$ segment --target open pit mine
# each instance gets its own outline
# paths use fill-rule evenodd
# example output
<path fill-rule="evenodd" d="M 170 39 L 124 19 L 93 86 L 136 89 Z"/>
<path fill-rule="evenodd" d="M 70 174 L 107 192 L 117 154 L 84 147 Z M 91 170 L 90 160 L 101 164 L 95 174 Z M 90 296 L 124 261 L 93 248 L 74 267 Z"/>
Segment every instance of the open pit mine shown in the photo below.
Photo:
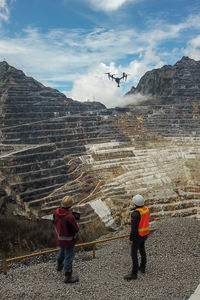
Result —
<path fill-rule="evenodd" d="M 137 87 L 133 87 L 124 97 L 130 100 L 140 94 L 144 100 L 136 105 L 130 104 L 124 107 L 109 109 L 99 102 L 79 102 L 68 98 L 63 94 L 54 89 L 45 86 L 11 66 L 4 61 L 0 63 L 0 214 L 11 215 L 20 215 L 30 218 L 39 218 L 51 219 L 53 211 L 58 207 L 63 196 L 72 195 L 75 201 L 74 210 L 81 212 L 81 224 L 99 221 L 106 227 L 113 228 L 120 228 L 129 219 L 130 213 L 129 207 L 133 195 L 139 193 L 143 195 L 151 212 L 151 222 L 170 217 L 181 217 L 200 218 L 200 61 L 196 61 L 187 57 L 184 57 L 173 66 L 167 66 L 147 72 L 138 83 Z"/>

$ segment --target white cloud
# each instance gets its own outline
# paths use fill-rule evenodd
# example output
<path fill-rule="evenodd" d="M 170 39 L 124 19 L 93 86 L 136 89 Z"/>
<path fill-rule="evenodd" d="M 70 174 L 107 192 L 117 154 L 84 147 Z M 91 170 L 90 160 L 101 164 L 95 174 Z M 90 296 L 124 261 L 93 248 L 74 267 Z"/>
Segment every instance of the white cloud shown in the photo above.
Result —
<path fill-rule="evenodd" d="M 109 71 L 115 74 L 116 69 L 113 63 L 108 66 L 102 63 L 90 68 L 87 74 L 82 75 L 75 79 L 73 87 L 70 93 L 66 93 L 68 97 L 78 100 L 85 101 L 98 101 L 104 103 L 108 107 L 117 106 L 120 101 L 121 97 L 121 89 L 117 87 L 116 81 L 109 80 L 105 73 Z"/>
<path fill-rule="evenodd" d="M 200 35 L 197 36 L 189 41 L 187 45 L 187 47 L 184 52 L 185 55 L 196 60 L 200 60 Z"/>
<path fill-rule="evenodd" d="M 16 0 L 0 0 L 0 22 L 2 21 L 6 21 L 6 23 L 9 19 L 10 13 L 10 5 Z"/>
<path fill-rule="evenodd" d="M 73 89 L 69 92 L 64 92 L 68 97 L 82 101 L 90 100 L 93 101 L 99 101 L 103 103 L 108 107 L 123 106 L 123 105 L 132 103 L 133 104 L 140 103 L 147 99 L 147 97 L 143 98 L 141 95 L 137 95 L 129 97 L 124 98 L 122 93 L 127 92 L 127 86 L 132 87 L 134 82 L 138 82 L 141 77 L 145 72 L 149 70 L 149 66 L 152 65 L 156 68 L 161 67 L 164 63 L 153 53 L 152 49 L 147 49 L 145 54 L 143 60 L 134 60 L 125 68 L 121 66 L 116 67 L 114 63 L 107 65 L 102 63 L 94 66 L 89 69 L 88 73 L 80 76 L 74 80 Z M 119 88 L 115 81 L 109 80 L 106 74 L 104 74 L 108 72 L 116 75 L 115 77 L 121 76 L 123 72 L 127 73 L 128 77 L 127 81 L 121 80 Z"/>
<path fill-rule="evenodd" d="M 132 2 L 136 2 L 138 0 L 87 0 L 92 6 L 93 7 L 97 10 L 101 10 L 106 12 L 110 12 L 118 10 L 120 7 L 128 3 Z"/>

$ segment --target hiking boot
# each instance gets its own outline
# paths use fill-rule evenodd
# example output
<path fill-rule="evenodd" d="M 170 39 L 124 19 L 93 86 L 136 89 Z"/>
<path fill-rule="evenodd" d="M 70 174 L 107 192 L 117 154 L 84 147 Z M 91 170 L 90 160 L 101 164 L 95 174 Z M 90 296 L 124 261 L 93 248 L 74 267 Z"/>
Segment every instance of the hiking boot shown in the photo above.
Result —
<path fill-rule="evenodd" d="M 57 260 L 57 271 L 61 271 L 62 270 L 64 265 L 63 266 L 63 261 L 61 261 Z"/>
<path fill-rule="evenodd" d="M 136 280 L 137 279 L 137 275 L 132 273 L 130 273 L 124 276 L 124 280 Z"/>
<path fill-rule="evenodd" d="M 145 267 L 139 266 L 139 268 L 137 269 L 139 269 L 141 273 L 145 273 Z"/>
<path fill-rule="evenodd" d="M 74 283 L 79 281 L 79 277 L 76 275 L 72 276 L 72 272 L 66 272 L 65 274 L 65 278 L 64 282 L 67 283 Z"/>

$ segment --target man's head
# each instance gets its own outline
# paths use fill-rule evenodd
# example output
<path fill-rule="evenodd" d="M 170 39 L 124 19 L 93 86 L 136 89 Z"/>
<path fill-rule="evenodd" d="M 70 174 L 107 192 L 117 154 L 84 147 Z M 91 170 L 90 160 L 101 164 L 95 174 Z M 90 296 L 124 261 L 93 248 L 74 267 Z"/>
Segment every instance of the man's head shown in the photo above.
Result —
<path fill-rule="evenodd" d="M 71 196 L 65 196 L 61 201 L 61 206 L 65 208 L 70 208 L 73 204 L 73 200 Z"/>
<path fill-rule="evenodd" d="M 138 206 L 144 206 L 145 201 L 143 197 L 139 194 L 138 194 L 134 196 L 133 196 L 132 200 L 135 205 Z"/>

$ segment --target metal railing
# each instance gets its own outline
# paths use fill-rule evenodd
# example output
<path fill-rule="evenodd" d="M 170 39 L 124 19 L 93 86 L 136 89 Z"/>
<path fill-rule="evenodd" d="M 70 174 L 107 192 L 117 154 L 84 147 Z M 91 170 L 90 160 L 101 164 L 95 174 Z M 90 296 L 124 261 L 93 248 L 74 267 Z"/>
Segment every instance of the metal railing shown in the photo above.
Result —
<path fill-rule="evenodd" d="M 56 248 L 56 249 L 42 251 L 17 257 L 10 258 L 3 260 L 3 272 L 6 276 L 7 274 L 7 264 L 14 261 L 32 257 L 49 253 L 58 252 L 60 248 Z M 93 258 L 96 258 L 96 244 L 102 243 L 126 237 L 127 237 L 131 234 L 126 234 L 118 236 L 109 238 L 108 238 L 101 240 L 97 240 L 89 242 L 77 244 L 76 243 L 75 247 L 94 246 L 92 248 L 92 252 Z M 157 229 L 152 229 L 151 232 L 155 231 Z"/>

